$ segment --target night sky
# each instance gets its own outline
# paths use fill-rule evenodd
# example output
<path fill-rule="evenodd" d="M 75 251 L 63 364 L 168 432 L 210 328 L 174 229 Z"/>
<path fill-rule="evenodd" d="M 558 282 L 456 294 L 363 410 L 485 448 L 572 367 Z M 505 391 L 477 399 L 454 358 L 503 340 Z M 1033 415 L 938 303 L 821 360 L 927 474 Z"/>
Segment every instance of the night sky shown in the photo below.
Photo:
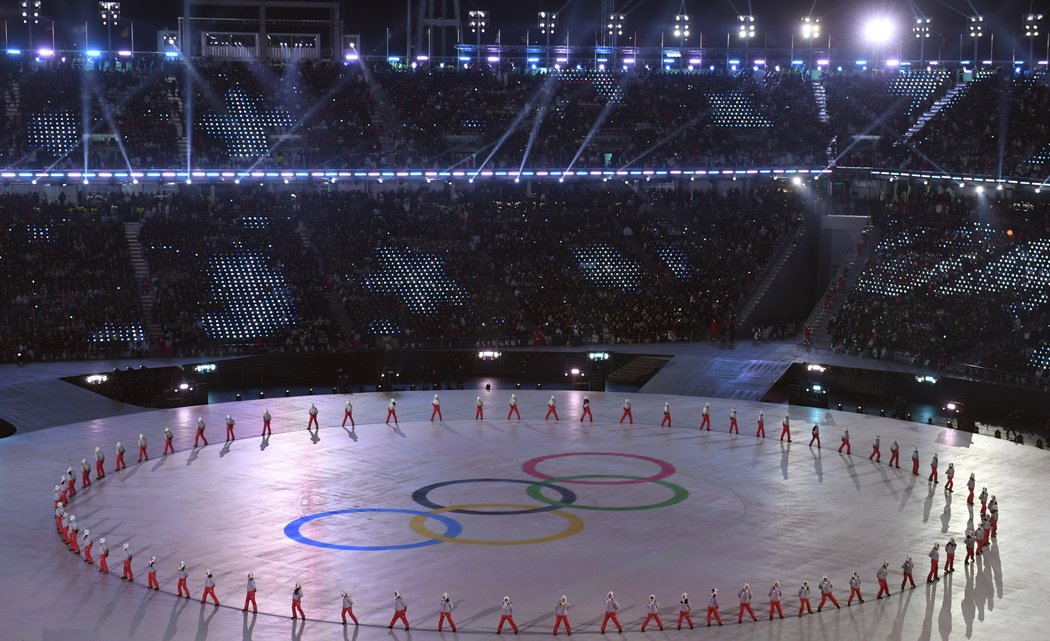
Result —
<path fill-rule="evenodd" d="M 945 58 L 958 49 L 959 34 L 967 29 L 967 15 L 984 14 L 986 31 L 996 33 L 996 58 L 1007 57 L 1015 40 L 1018 52 L 1027 51 L 1027 42 L 1020 36 L 1023 15 L 1031 11 L 1050 14 L 1050 0 L 925 0 L 918 2 L 896 0 L 718 0 L 686 0 L 685 9 L 694 22 L 694 45 L 701 30 L 708 46 L 724 45 L 727 31 L 736 31 L 736 15 L 751 12 L 758 22 L 757 46 L 788 47 L 791 31 L 797 32 L 802 15 L 820 16 L 833 46 L 851 48 L 859 42 L 862 25 L 870 16 L 889 15 L 895 18 L 906 56 L 916 43 L 910 31 L 914 15 L 933 17 L 933 33 L 926 47 L 943 46 Z M 539 43 L 535 14 L 540 10 L 560 11 L 559 28 L 561 40 L 568 28 L 573 45 L 592 45 L 599 19 L 601 0 L 461 0 L 462 12 L 478 8 L 490 11 L 487 41 L 493 42 L 498 31 L 504 44 L 524 44 L 526 28 L 531 30 L 532 42 Z M 383 52 L 386 28 L 392 31 L 391 51 L 404 51 L 406 0 L 344 0 L 345 32 L 360 33 L 365 53 Z M 632 39 L 637 35 L 639 45 L 659 45 L 661 31 L 669 35 L 674 15 L 681 10 L 683 0 L 616 0 L 617 11 L 627 13 L 626 32 Z M 123 0 L 122 16 L 135 22 L 136 49 L 145 50 L 155 48 L 155 29 L 162 26 L 175 28 L 182 4 L 179 0 Z M 43 32 L 52 17 L 57 21 L 57 46 L 72 42 L 72 27 L 89 19 L 89 32 L 99 34 L 98 44 L 102 44 L 102 27 L 96 15 L 97 2 L 81 0 L 43 0 L 42 19 L 38 29 Z M 0 19 L 6 19 L 10 43 L 21 46 L 27 34 L 20 18 L 17 0 L 0 0 Z M 1037 51 L 1045 50 L 1045 39 L 1041 38 L 1042 46 L 1036 45 Z"/>

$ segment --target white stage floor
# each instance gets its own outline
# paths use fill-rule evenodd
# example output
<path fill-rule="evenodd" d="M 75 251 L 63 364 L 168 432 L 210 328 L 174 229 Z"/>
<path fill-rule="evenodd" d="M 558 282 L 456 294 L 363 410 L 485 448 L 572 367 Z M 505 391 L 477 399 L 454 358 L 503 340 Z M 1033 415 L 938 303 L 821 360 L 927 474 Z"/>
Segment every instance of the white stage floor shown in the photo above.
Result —
<path fill-rule="evenodd" d="M 840 412 L 792 407 L 793 444 L 778 442 L 783 406 L 713 399 L 713 432 L 696 432 L 703 398 L 633 396 L 635 426 L 618 425 L 622 396 L 590 393 L 596 422 L 579 424 L 581 393 L 556 392 L 561 422 L 543 422 L 549 392 L 517 392 L 523 421 L 506 421 L 508 390 L 486 393 L 486 421 L 473 421 L 475 392 L 442 392 L 443 423 L 429 423 L 431 392 L 397 393 L 400 428 L 385 427 L 387 395 L 353 395 L 356 431 L 341 430 L 343 396 L 286 398 L 141 413 L 37 431 L 0 440 L 0 487 L 5 488 L 0 603 L 5 639 L 234 639 L 435 639 L 440 594 L 451 592 L 459 634 L 492 634 L 503 594 L 511 595 L 522 634 L 550 634 L 557 597 L 569 595 L 574 633 L 597 634 L 607 590 L 616 590 L 627 637 L 695 636 L 728 639 L 821 639 L 1041 638 L 1046 617 L 1039 614 L 1045 573 L 1041 552 L 1046 520 L 1042 492 L 1050 478 L 1050 459 L 1044 451 L 925 425 Z M 54 530 L 51 490 L 61 472 L 91 454 L 96 443 L 106 451 L 108 477 L 72 499 L 70 513 L 111 545 L 111 575 L 104 576 L 67 551 Z M 970 519 L 964 483 L 971 472 L 999 498 L 1003 534 L 972 570 L 963 565 L 962 535 Z M 719 588 L 724 628 L 675 632 L 678 595 L 689 591 L 700 628 L 711 587 Z M 830 576 L 842 608 L 798 619 L 796 590 L 803 578 L 815 588 L 824 573 Z M 927 587 L 928 550 L 953 534 L 960 543 L 956 572 Z M 736 625 L 737 589 L 750 581 L 759 622 Z M 667 632 L 638 630 L 650 592 L 658 595 Z M 409 603 L 410 632 L 388 630 L 394 589 Z M 774 577 L 783 584 L 785 620 L 769 622 L 766 593 Z M 199 605 L 205 568 L 214 569 L 222 608 Z M 352 594 L 361 628 L 339 626 L 339 591 Z M 260 614 L 242 616 L 245 576 L 256 573 Z M 290 594 L 295 581 L 303 582 L 306 624 L 290 622 Z M 180 560 L 187 561 L 193 600 L 176 599 L 174 572 Z M 892 598 L 875 601 L 875 570 L 890 560 Z M 899 594 L 901 561 L 912 555 L 919 588 Z M 848 576 L 859 570 L 867 603 L 847 608 Z M 135 584 L 120 581 L 120 545 L 132 544 Z M 207 420 L 210 446 L 193 451 L 193 425 L 200 414 Z M 157 556 L 161 592 L 145 590 L 148 556 Z M 318 403 L 322 428 L 316 437 L 304 431 L 309 402 Z M 153 459 L 135 466 L 137 433 L 146 431 Z M 940 456 L 942 484 L 931 488 L 925 479 L 932 452 Z M 129 469 L 114 475 L 114 442 L 126 444 Z M 177 454 L 160 458 L 165 424 L 175 430 Z M 225 446 L 222 420 L 228 412 L 237 420 L 238 439 Z M 453 504 L 481 511 L 527 511 L 531 513 L 484 515 L 435 510 Z M 265 442 L 258 436 L 264 406 L 272 412 L 274 435 Z M 675 425 L 670 431 L 658 428 L 663 401 L 670 399 Z M 943 473 L 951 461 L 957 469 L 955 494 L 943 493 Z M 836 453 L 842 428 L 851 429 L 853 457 Z M 866 460 L 875 433 L 882 435 L 883 464 Z M 824 450 L 807 447 L 812 421 L 821 423 Z M 902 469 L 886 467 L 893 438 L 902 446 Z M 554 476 L 602 475 L 548 482 L 557 487 L 541 489 L 535 474 Z M 741 435 L 727 435 L 729 407 L 739 409 Z M 754 438 L 758 409 L 766 410 L 767 439 Z M 920 447 L 922 477 L 910 474 L 911 447 Z M 545 512 L 546 501 L 572 503 Z"/>

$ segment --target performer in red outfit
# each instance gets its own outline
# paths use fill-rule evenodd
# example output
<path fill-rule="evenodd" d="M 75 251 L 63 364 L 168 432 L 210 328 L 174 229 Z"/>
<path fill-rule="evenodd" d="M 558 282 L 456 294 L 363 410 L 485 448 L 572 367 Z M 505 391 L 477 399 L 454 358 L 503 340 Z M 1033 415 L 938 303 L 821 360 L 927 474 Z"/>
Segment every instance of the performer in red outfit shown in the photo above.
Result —
<path fill-rule="evenodd" d="M 291 619 L 295 619 L 297 613 L 304 621 L 306 618 L 301 605 L 301 601 L 303 597 L 303 591 L 300 582 L 296 582 L 295 586 L 293 590 L 291 607 L 292 611 Z"/>
<path fill-rule="evenodd" d="M 197 423 L 194 444 L 194 448 L 198 447 L 199 441 L 203 440 L 205 446 L 207 446 L 208 442 L 204 434 L 205 430 L 205 422 L 203 417 L 199 417 Z"/>
<path fill-rule="evenodd" d="M 252 605 L 253 613 L 257 613 L 257 609 L 256 596 L 257 588 L 253 573 L 249 571 L 246 586 L 246 599 L 242 611 L 247 612 L 249 604 Z"/>
<path fill-rule="evenodd" d="M 567 634 L 571 636 L 571 627 L 567 615 L 568 610 L 572 607 L 567 601 L 567 597 L 563 595 L 556 606 L 555 611 L 556 619 L 553 631 L 553 634 L 556 636 L 560 625 L 564 624 Z"/>
<path fill-rule="evenodd" d="M 707 431 L 710 431 L 710 404 L 706 402 L 702 410 L 702 416 L 699 429 L 704 430 L 706 426 Z"/>
<path fill-rule="evenodd" d="M 770 601 L 769 619 L 772 620 L 775 612 L 781 620 L 784 618 L 781 606 L 782 592 L 779 582 L 775 580 L 768 594 Z"/>
<path fill-rule="evenodd" d="M 888 596 L 890 595 L 887 579 L 888 577 L 888 561 L 884 561 L 884 562 L 877 572 L 877 577 L 879 585 L 879 591 L 876 598 L 881 599 L 883 595 Z"/>
<path fill-rule="evenodd" d="M 548 402 L 548 410 L 545 416 L 545 421 L 549 419 L 552 414 L 557 422 L 559 419 L 556 408 L 555 398 L 552 394 Z"/>
<path fill-rule="evenodd" d="M 580 422 L 583 422 L 584 418 L 588 418 L 589 422 L 593 422 L 593 415 L 591 411 L 589 398 L 586 395 L 583 400 L 583 408 L 580 419 Z"/>
<path fill-rule="evenodd" d="M 851 456 L 851 446 L 850 444 L 848 428 L 844 430 L 841 439 L 841 443 L 838 451 L 840 454 L 845 447 L 846 450 L 846 454 Z"/>
<path fill-rule="evenodd" d="M 614 596 L 613 592 L 611 590 L 607 595 L 604 617 L 601 626 L 601 633 L 605 633 L 606 627 L 608 622 L 611 621 L 616 625 L 618 632 L 622 633 L 622 627 L 618 619 L 617 614 L 619 609 L 619 605 Z"/>
<path fill-rule="evenodd" d="M 359 624 L 357 619 L 353 612 L 353 599 L 345 592 L 341 592 L 342 604 L 341 616 L 343 625 L 346 625 L 347 615 L 353 621 L 355 625 Z"/>
<path fill-rule="evenodd" d="M 742 588 L 738 593 L 739 602 L 738 623 L 742 623 L 742 618 L 745 611 L 749 614 L 753 621 L 757 621 L 751 605 L 752 596 L 750 589 L 749 584 L 745 583 Z"/>
<path fill-rule="evenodd" d="M 157 580 L 155 562 L 156 564 L 156 556 L 151 556 L 148 563 L 147 576 L 148 580 L 147 585 L 147 589 L 151 588 L 159 592 L 159 584 Z"/>
<path fill-rule="evenodd" d="M 185 562 L 180 562 L 180 566 L 177 573 L 178 579 L 177 587 L 178 585 L 177 596 L 180 597 L 185 596 L 186 598 L 190 598 L 190 593 L 188 589 L 188 574 L 186 571 L 186 566 Z"/>
<path fill-rule="evenodd" d="M 659 605 L 656 599 L 655 595 L 650 595 L 646 607 L 647 611 L 647 615 L 641 627 L 641 630 L 644 634 L 646 627 L 650 621 L 655 621 L 660 631 L 663 631 L 663 625 L 659 615 Z"/>
<path fill-rule="evenodd" d="M 630 400 L 626 398 L 623 405 L 623 411 L 621 416 L 620 423 L 622 424 L 625 418 L 629 420 L 629 424 L 633 424 L 633 417 Z"/>
<path fill-rule="evenodd" d="M 683 593 L 680 599 L 679 610 L 679 614 L 677 622 L 677 629 L 680 630 L 684 619 L 688 624 L 690 629 L 693 629 L 693 622 L 691 618 L 691 606 L 689 602 L 687 593 Z"/>
<path fill-rule="evenodd" d="M 174 455 L 175 451 L 173 445 L 173 434 L 170 429 L 171 428 L 166 426 L 163 433 L 164 447 L 162 455 L 166 455 L 170 453 Z"/>
<path fill-rule="evenodd" d="M 454 634 L 456 631 L 456 626 L 452 618 L 452 613 L 454 606 L 450 599 L 449 595 L 446 591 L 442 596 L 439 606 L 439 615 L 438 632 L 442 630 L 444 621 L 448 621 L 451 630 Z"/>
<path fill-rule="evenodd" d="M 498 627 L 497 628 L 497 634 L 501 634 L 504 623 L 509 623 L 516 635 L 519 632 L 513 618 L 513 607 L 509 596 L 505 596 L 501 605 L 501 615 Z"/>
<path fill-rule="evenodd" d="M 131 565 L 132 559 L 132 554 L 130 551 L 128 543 L 124 543 L 122 548 L 124 553 L 123 566 L 122 580 L 133 581 L 133 574 Z"/>
<path fill-rule="evenodd" d="M 406 617 L 407 605 L 398 591 L 394 591 L 395 603 L 395 609 L 394 614 L 388 626 L 388 629 L 393 627 L 396 621 L 401 620 L 403 623 L 406 630 L 409 630 L 409 624 Z"/>
<path fill-rule="evenodd" d="M 818 586 L 821 592 L 821 600 L 816 611 L 820 612 L 826 601 L 830 600 L 833 605 L 837 608 L 840 607 L 836 599 L 833 594 L 832 589 L 833 586 L 827 576 L 823 576 L 821 583 Z"/>

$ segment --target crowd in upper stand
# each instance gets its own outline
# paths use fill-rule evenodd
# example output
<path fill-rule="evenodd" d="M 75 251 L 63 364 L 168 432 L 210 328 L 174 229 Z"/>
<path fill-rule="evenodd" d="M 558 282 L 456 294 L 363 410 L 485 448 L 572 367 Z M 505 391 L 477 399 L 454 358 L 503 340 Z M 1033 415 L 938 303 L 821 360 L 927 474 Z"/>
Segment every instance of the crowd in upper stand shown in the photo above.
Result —
<path fill-rule="evenodd" d="M 0 135 L 0 167 L 79 169 L 85 165 L 82 137 L 85 122 L 92 134 L 86 162 L 93 169 L 186 167 L 188 146 L 193 167 L 270 169 L 367 168 L 430 169 L 496 167 L 584 168 L 824 167 L 832 156 L 840 164 L 1010 175 L 1037 172 L 1045 162 L 1034 157 L 1050 143 L 1045 107 L 1050 101 L 1046 77 L 983 72 L 906 144 L 900 138 L 930 106 L 963 79 L 959 69 L 826 71 L 816 84 L 803 70 L 673 73 L 635 69 L 618 73 L 569 69 L 549 75 L 509 69 L 393 69 L 384 63 L 354 64 L 308 61 L 295 64 L 198 60 L 191 74 L 179 62 L 145 56 L 128 59 L 115 69 L 75 58 L 34 65 L 20 58 L 0 58 L 0 112 L 7 126 Z M 817 84 L 826 89 L 826 104 L 819 104 Z"/>
<path fill-rule="evenodd" d="M 850 291 L 842 308 L 829 320 L 829 330 L 835 350 L 880 358 L 905 358 L 930 367 L 962 362 L 1019 372 L 1037 372 L 1041 378 L 1050 374 L 1048 363 L 1033 358 L 1047 339 L 1046 314 L 1050 304 L 1050 209 L 1043 203 L 1011 202 L 1001 198 L 964 196 L 951 190 L 931 191 L 916 189 L 881 204 L 875 221 L 883 236 L 855 287 Z"/>
<path fill-rule="evenodd" d="M 947 170 L 996 176 L 1024 173 L 1022 166 L 1050 142 L 1050 88 L 1045 77 L 1037 80 L 996 75 L 978 81 L 967 89 L 952 108 L 934 117 L 917 136 L 917 146 L 922 155 L 912 165 L 918 168 Z M 1037 178 L 1045 179 L 1045 174 Z"/>

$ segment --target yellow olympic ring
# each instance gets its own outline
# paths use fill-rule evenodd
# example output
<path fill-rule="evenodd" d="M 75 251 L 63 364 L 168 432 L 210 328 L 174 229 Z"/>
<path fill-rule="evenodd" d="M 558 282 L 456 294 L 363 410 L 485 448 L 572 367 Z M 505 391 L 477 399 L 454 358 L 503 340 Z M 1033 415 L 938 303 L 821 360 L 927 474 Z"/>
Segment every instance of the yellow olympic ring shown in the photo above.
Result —
<path fill-rule="evenodd" d="M 492 541 L 459 537 L 453 538 L 444 536 L 428 529 L 426 524 L 427 516 L 416 516 L 411 519 L 409 524 L 411 529 L 421 536 L 445 542 L 460 544 L 507 546 L 514 545 L 526 545 L 550 542 L 566 538 L 576 534 L 583 530 L 584 522 L 580 517 L 562 510 L 546 512 L 564 519 L 568 523 L 568 527 L 560 533 L 548 536 L 530 539 L 503 541 Z M 433 510 L 428 513 L 436 515 L 452 511 L 468 509 L 493 508 L 530 509 L 537 506 L 526 504 L 498 503 L 481 503 L 476 504 L 452 505 Z"/>

